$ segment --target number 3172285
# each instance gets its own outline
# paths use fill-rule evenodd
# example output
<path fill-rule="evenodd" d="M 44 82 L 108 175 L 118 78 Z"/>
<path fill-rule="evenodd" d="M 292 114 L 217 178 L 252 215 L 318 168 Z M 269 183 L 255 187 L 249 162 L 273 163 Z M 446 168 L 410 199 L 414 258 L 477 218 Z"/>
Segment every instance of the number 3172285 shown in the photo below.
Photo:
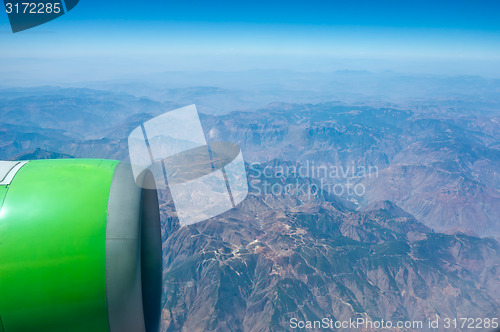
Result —
<path fill-rule="evenodd" d="M 16 14 L 59 14 L 61 11 L 61 3 L 6 3 L 6 10 L 7 14 L 15 13 Z"/>

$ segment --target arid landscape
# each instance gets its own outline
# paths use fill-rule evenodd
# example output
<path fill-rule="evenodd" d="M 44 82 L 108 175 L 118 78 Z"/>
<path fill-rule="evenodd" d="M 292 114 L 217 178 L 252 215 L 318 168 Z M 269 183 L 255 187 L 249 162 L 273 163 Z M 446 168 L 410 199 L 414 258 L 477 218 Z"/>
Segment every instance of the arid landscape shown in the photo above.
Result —
<path fill-rule="evenodd" d="M 281 88 L 246 102 L 244 96 L 251 93 L 248 86 L 234 91 L 225 86 L 180 88 L 176 90 L 139 88 L 140 83 L 106 84 L 73 88 L 44 87 L 24 88 L 4 88 L 0 90 L 0 158 L 6 160 L 58 158 L 105 158 L 127 160 L 127 136 L 136 127 L 149 119 L 194 100 L 198 103 L 203 127 L 208 141 L 225 141 L 240 144 L 246 162 L 250 191 L 246 200 L 236 208 L 210 220 L 180 228 L 167 189 L 160 192 L 163 233 L 164 271 L 162 331 L 290 331 L 290 319 L 314 320 L 326 317 L 336 320 L 363 317 L 375 320 L 428 320 L 434 317 L 497 317 L 500 309 L 500 122 L 500 102 L 494 97 L 500 86 L 499 82 L 472 80 L 470 94 L 458 95 L 452 86 L 440 99 L 428 91 L 417 98 L 410 98 L 401 92 L 375 99 L 367 87 L 364 94 L 340 96 L 346 80 L 357 81 L 360 74 L 339 73 L 333 82 L 317 80 L 321 86 L 293 97 L 301 83 Z M 410 81 L 421 87 L 443 82 L 428 78 L 429 82 Z M 325 170 L 324 172 L 291 172 L 302 168 Z M 332 86 L 340 86 L 339 90 L 328 94 Z"/>

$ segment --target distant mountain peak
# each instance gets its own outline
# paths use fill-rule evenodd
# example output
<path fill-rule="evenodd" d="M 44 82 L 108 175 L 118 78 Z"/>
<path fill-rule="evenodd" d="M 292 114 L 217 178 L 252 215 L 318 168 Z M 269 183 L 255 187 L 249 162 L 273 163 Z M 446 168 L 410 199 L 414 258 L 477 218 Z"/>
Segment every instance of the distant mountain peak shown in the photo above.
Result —
<path fill-rule="evenodd" d="M 12 160 L 27 160 L 48 159 L 59 159 L 74 158 L 73 156 L 61 153 L 54 152 L 45 150 L 38 148 L 37 148 L 29 152 L 24 152 L 15 156 Z"/>
<path fill-rule="evenodd" d="M 383 210 L 389 212 L 391 215 L 399 217 L 411 218 L 415 218 L 410 214 L 398 206 L 393 202 L 388 200 L 383 200 L 381 201 L 377 201 L 369 204 L 365 206 L 360 209 L 362 211 L 372 211 Z"/>

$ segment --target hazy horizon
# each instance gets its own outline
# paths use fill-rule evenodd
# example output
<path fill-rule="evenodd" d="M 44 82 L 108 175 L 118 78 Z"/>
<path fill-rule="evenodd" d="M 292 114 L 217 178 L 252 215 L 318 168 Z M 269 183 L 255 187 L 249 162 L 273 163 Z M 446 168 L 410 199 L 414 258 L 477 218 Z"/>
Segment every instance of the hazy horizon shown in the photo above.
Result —
<path fill-rule="evenodd" d="M 150 2 L 114 1 L 101 2 L 88 0 L 81 1 L 75 9 L 58 19 L 30 30 L 12 35 L 6 14 L 0 15 L 0 74 L 4 85 L 17 81 L 28 85 L 30 81 L 44 83 L 120 79 L 133 79 L 141 75 L 172 71 L 217 71 L 286 70 L 304 72 L 329 72 L 339 70 L 365 70 L 373 72 L 393 71 L 406 74 L 465 75 L 477 75 L 489 78 L 500 78 L 500 24 L 497 18 L 499 2 L 485 1 L 478 3 L 463 1 L 445 1 L 438 3 L 427 1 L 398 3 L 394 2 L 314 2 L 307 5 L 297 1 L 235 3 L 230 1 L 177 3 Z"/>

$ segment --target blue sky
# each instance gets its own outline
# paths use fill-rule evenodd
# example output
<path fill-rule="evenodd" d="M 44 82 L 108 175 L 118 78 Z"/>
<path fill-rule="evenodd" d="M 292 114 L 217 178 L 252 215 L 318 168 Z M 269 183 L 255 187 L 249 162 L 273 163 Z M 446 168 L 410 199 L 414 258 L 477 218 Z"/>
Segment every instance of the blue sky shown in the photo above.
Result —
<path fill-rule="evenodd" d="M 290 0 L 286 1 L 259 0 L 237 1 L 180 1 L 148 0 L 144 1 L 110 0 L 105 1 L 81 0 L 78 9 L 69 20 L 76 22 L 92 23 L 98 21 L 120 21 L 151 22 L 155 21 L 168 22 L 240 23 L 345 26 L 441 28 L 475 29 L 500 32 L 499 15 L 500 1 L 465 1 L 461 0 L 449 1 L 412 1 L 408 0 L 388 1 L 319 1 L 315 0 L 303 1 Z"/>
<path fill-rule="evenodd" d="M 91 68 L 98 68 L 101 75 L 112 77 L 121 75 L 172 70 L 222 70 L 281 69 L 305 71 L 326 71 L 342 69 L 391 70 L 406 72 L 491 75 L 500 78 L 500 48 L 500 1 L 259 1 L 140 1 L 111 0 L 107 1 L 81 0 L 76 8 L 59 19 L 25 32 L 11 34 L 6 13 L 0 14 L 0 72 L 28 71 L 42 75 L 45 69 L 82 75 Z M 76 61 L 81 71 L 70 71 Z"/>

